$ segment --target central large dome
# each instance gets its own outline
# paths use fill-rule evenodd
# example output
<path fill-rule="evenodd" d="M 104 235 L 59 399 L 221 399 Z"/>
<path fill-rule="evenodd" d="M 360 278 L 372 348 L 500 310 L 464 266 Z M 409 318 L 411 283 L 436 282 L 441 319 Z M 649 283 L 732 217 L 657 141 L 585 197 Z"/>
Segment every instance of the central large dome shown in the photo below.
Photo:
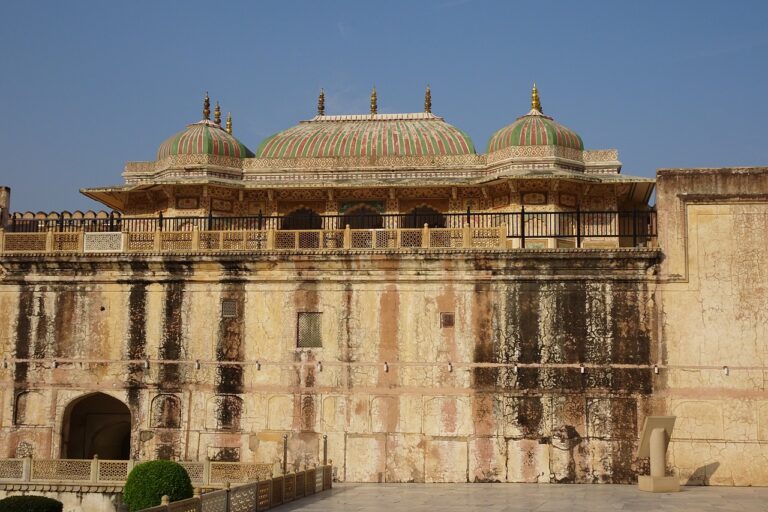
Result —
<path fill-rule="evenodd" d="M 391 156 L 434 156 L 475 154 L 475 148 L 469 136 L 430 112 L 403 114 L 339 115 L 331 116 L 319 115 L 264 140 L 255 152 L 256 158 L 372 157 Z"/>

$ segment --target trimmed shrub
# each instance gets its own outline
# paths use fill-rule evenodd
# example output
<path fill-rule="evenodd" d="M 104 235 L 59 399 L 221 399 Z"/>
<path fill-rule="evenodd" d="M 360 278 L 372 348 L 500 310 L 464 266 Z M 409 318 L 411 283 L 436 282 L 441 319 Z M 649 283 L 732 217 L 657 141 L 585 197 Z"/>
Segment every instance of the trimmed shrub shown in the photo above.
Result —
<path fill-rule="evenodd" d="M 123 500 L 131 512 L 159 505 L 163 495 L 168 495 L 171 501 L 177 501 L 193 497 L 193 488 L 189 477 L 185 469 L 176 462 L 165 460 L 156 460 L 143 463 L 134 467 L 128 476 L 123 493 Z"/>
<path fill-rule="evenodd" d="M 11 496 L 4 499 L 0 500 L 0 512 L 62 512 L 63 508 L 63 504 L 57 500 L 43 496 L 30 495 L 24 496 Z"/>

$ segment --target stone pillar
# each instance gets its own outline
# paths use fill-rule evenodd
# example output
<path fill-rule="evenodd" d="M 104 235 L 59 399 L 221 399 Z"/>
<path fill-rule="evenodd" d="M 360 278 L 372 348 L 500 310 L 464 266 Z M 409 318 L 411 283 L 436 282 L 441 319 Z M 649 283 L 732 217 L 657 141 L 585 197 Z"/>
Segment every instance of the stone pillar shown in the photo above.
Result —
<path fill-rule="evenodd" d="M 666 436 L 666 432 L 664 428 L 657 428 L 652 430 L 650 437 L 650 475 L 653 477 L 665 477 L 666 446 L 667 444 Z"/>
<path fill-rule="evenodd" d="M 11 188 L 4 186 L 0 186 L 0 229 L 4 229 L 8 223 L 10 218 L 10 200 Z"/>

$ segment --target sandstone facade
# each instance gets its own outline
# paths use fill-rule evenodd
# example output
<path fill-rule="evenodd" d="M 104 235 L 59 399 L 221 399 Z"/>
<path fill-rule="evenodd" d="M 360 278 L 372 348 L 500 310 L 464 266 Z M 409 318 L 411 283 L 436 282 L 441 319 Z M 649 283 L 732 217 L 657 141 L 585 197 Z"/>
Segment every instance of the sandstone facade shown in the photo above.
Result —
<path fill-rule="evenodd" d="M 282 457 L 282 435 L 290 433 L 290 462 L 297 464 L 317 462 L 321 434 L 326 434 L 339 479 L 355 481 L 494 481 L 631 482 L 637 426 L 648 410 L 653 381 L 649 365 L 655 345 L 653 285 L 647 277 L 659 257 L 656 250 L 632 250 L 532 251 L 528 254 L 403 254 L 396 258 L 362 254 L 319 261 L 309 255 L 251 261 L 205 258 L 181 261 L 170 258 L 47 261 L 28 266 L 23 258 L 3 261 L 7 272 L 0 297 L 5 353 L 42 362 L 17 363 L 12 386 L 3 391 L 4 426 L 4 454 L 13 456 L 20 442 L 32 443 L 36 457 L 61 457 L 66 410 L 73 399 L 100 389 L 128 404 L 132 413 L 131 458 L 173 457 L 188 460 L 204 459 L 273 462 Z M 301 312 L 320 312 L 322 348 L 296 348 L 296 317 Z M 235 300 L 237 317 L 221 318 L 221 300 Z M 454 325 L 441 327 L 441 314 L 454 314 Z"/>
<path fill-rule="evenodd" d="M 766 471 L 768 408 L 765 379 L 768 350 L 768 284 L 768 168 L 729 168 L 725 169 L 663 169 L 658 172 L 659 243 L 664 253 L 658 277 L 659 317 L 658 335 L 662 360 L 667 368 L 653 392 L 658 408 L 679 417 L 670 450 L 670 462 L 683 482 L 695 484 L 744 485 L 768 485 L 768 475 Z"/>
<path fill-rule="evenodd" d="M 668 462 L 684 484 L 768 485 L 768 396 L 765 389 L 768 312 L 768 168 L 659 170 L 656 211 L 646 205 L 655 181 L 622 174 L 616 150 L 585 150 L 580 136 L 544 115 L 534 88 L 531 111 L 495 134 L 487 155 L 478 155 L 467 135 L 431 113 L 393 114 L 370 115 L 326 116 L 319 104 L 317 117 L 268 139 L 253 153 L 210 117 L 207 97 L 202 120 L 162 143 L 155 162 L 130 162 L 125 169 L 126 185 L 82 191 L 116 210 L 111 213 L 15 214 L 8 220 L 9 190 L 0 186 L 0 393 L 0 457 L 174 459 L 280 463 L 287 434 L 289 468 L 319 462 L 325 435 L 338 480 L 376 482 L 633 482 L 648 462 L 636 458 L 637 434 L 648 414 L 675 414 L 678 418 Z"/>

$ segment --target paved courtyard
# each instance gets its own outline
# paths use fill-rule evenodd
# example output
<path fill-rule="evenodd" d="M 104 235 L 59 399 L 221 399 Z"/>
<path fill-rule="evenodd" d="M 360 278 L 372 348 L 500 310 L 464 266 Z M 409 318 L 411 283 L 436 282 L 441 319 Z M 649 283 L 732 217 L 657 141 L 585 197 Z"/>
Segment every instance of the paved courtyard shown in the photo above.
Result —
<path fill-rule="evenodd" d="M 638 491 L 635 485 L 550 485 L 522 484 L 335 484 L 331 491 L 282 507 L 283 511 L 328 512 L 469 512 L 476 511 L 597 512 L 621 510 L 634 511 L 704 511 L 708 512 L 735 511 L 741 512 L 768 511 L 768 488 L 742 487 L 684 487 L 680 493 L 652 494 Z"/>

